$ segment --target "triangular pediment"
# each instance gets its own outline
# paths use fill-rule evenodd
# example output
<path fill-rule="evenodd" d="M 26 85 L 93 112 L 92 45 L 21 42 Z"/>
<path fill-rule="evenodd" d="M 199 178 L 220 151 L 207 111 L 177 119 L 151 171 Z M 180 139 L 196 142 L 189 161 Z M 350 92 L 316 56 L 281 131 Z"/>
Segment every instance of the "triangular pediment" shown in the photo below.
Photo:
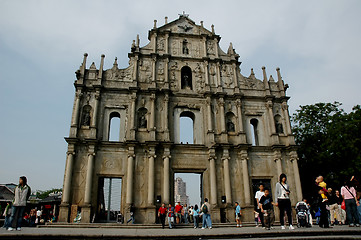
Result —
<path fill-rule="evenodd" d="M 199 35 L 203 34 L 212 35 L 211 31 L 210 31 L 205 28 L 201 26 L 196 24 L 194 21 L 187 17 L 181 16 L 179 18 L 158 28 L 158 31 L 162 32 L 165 31 L 169 31 L 173 33 L 191 34 L 195 35 Z"/>

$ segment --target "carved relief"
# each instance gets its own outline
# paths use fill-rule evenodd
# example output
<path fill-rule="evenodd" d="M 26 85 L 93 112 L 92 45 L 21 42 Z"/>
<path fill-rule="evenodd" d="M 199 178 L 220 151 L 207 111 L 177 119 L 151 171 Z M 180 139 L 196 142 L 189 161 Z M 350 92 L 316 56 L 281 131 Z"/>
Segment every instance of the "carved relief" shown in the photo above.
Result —
<path fill-rule="evenodd" d="M 173 62 L 170 67 L 170 85 L 172 89 L 178 89 L 178 82 L 176 78 L 176 72 L 178 69 L 178 64 L 177 62 Z"/>
<path fill-rule="evenodd" d="M 164 80 L 164 63 L 163 61 L 159 61 L 158 63 L 157 74 L 157 80 L 161 82 L 165 81 Z"/>
<path fill-rule="evenodd" d="M 233 86 L 233 74 L 232 67 L 224 64 L 224 65 L 221 66 L 221 78 L 224 86 L 230 88 L 234 87 Z"/>
<path fill-rule="evenodd" d="M 199 42 L 198 44 L 194 44 L 193 51 L 192 50 L 193 56 L 194 57 L 200 57 L 200 49 Z"/>
<path fill-rule="evenodd" d="M 119 66 L 115 65 L 110 69 L 108 69 L 105 73 L 105 78 L 108 80 L 114 80 L 129 81 L 127 82 L 132 81 L 132 78 L 134 66 L 134 62 L 130 60 L 129 64 L 130 64 L 127 68 L 123 69 L 118 69 L 118 67 Z"/>
<path fill-rule="evenodd" d="M 196 89 L 198 92 L 202 92 L 204 90 L 205 86 L 205 82 L 203 78 L 203 72 L 204 74 L 203 67 L 200 63 L 197 63 L 197 65 L 195 69 L 194 70 L 195 74 L 194 75 L 195 77 Z"/>
<path fill-rule="evenodd" d="M 214 42 L 212 41 L 207 41 L 207 50 L 208 54 L 213 55 L 215 54 L 214 47 Z"/>
<path fill-rule="evenodd" d="M 217 84 L 216 83 L 216 67 L 214 63 L 211 63 L 209 66 L 210 79 L 210 83 L 213 85 Z"/>
<path fill-rule="evenodd" d="M 164 38 L 158 38 L 157 45 L 157 50 L 160 51 L 164 51 L 165 49 L 165 42 Z"/>
<path fill-rule="evenodd" d="M 172 54 L 174 55 L 178 55 L 178 43 L 175 39 L 172 43 Z"/>
<path fill-rule="evenodd" d="M 141 59 L 139 63 L 139 71 L 140 69 L 139 76 L 139 81 L 141 82 L 150 83 L 151 81 L 152 76 L 152 72 L 151 61 L 147 59 Z"/>

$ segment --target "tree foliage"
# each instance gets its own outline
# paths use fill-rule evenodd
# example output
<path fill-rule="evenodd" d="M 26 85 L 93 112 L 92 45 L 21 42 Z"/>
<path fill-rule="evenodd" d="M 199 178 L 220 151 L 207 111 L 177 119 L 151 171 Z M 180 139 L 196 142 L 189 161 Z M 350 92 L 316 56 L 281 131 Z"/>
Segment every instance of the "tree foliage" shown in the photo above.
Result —
<path fill-rule="evenodd" d="M 360 180 L 361 166 L 361 109 L 360 105 L 355 106 L 350 113 L 346 113 L 341 107 L 341 103 L 335 102 L 333 103 L 317 103 L 313 105 L 308 105 L 302 106 L 292 115 L 293 129 L 296 142 L 300 147 L 298 151 L 300 160 L 299 165 L 302 185 L 305 196 L 310 196 L 315 177 L 319 175 L 324 176 L 326 182 L 330 187 L 339 188 L 343 183 L 345 178 L 355 174 Z"/>
<path fill-rule="evenodd" d="M 50 194 L 54 192 L 62 192 L 62 189 L 58 189 L 54 188 L 52 189 L 43 191 L 39 191 L 39 189 L 36 193 L 36 197 L 40 199 L 44 199 L 48 197 L 49 195 Z"/>

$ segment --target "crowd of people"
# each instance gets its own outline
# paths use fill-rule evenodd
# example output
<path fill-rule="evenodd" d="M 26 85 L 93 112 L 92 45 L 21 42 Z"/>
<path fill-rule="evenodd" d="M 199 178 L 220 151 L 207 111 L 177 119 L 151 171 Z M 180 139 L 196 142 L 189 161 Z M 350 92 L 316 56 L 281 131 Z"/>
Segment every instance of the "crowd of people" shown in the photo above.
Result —
<path fill-rule="evenodd" d="M 186 203 L 183 207 L 179 201 L 174 207 L 170 204 L 166 207 L 164 203 L 161 206 L 158 211 L 158 217 L 160 218 L 163 230 L 165 227 L 166 221 L 168 221 L 169 228 L 171 229 L 182 223 L 188 224 L 189 223 L 193 223 L 195 229 L 200 228 L 200 223 L 202 224 L 201 227 L 203 229 L 207 228 L 212 229 L 212 224 L 210 212 L 211 211 L 211 207 L 209 203 L 207 198 L 205 198 L 203 203 L 199 209 L 197 203 L 193 206 L 188 207 Z"/>

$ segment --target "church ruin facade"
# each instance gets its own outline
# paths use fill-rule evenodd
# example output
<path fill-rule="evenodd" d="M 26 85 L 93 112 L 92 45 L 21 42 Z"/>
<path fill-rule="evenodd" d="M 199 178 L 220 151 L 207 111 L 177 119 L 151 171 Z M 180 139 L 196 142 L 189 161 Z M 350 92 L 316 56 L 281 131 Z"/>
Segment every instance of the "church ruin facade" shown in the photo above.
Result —
<path fill-rule="evenodd" d="M 68 147 L 59 222 L 73 222 L 77 212 L 81 212 L 82 222 L 97 222 L 106 209 L 104 199 L 104 179 L 121 179 L 121 196 L 119 202 L 119 211 L 129 218 L 129 205 L 134 204 L 137 223 L 155 223 L 160 203 L 174 203 L 174 173 L 199 173 L 202 177 L 202 196 L 209 198 L 213 222 L 234 221 L 233 203 L 238 200 L 243 210 L 243 221 L 253 221 L 254 197 L 255 186 L 261 181 L 274 187 L 281 173 L 286 173 L 292 190 L 291 201 L 295 203 L 302 198 L 295 141 L 291 131 L 286 92 L 287 87 L 282 80 L 280 69 L 276 69 L 277 80 L 267 75 L 264 66 L 262 80 L 256 78 L 253 69 L 248 77 L 241 74 L 239 56 L 230 44 L 226 53 L 219 46 L 220 36 L 215 33 L 214 26 L 208 31 L 201 22 L 199 26 L 183 13 L 178 19 L 158 27 L 154 21 L 154 27 L 149 32 L 149 43 L 141 48 L 139 37 L 132 43 L 128 68 L 119 69 L 116 58 L 112 68 L 103 70 L 105 55 L 101 56 L 99 68 L 93 63 L 87 68 L 87 53 L 76 75 L 74 104 L 69 135 L 66 139 Z M 189 117 L 193 122 L 193 143 L 180 143 L 180 117 Z M 109 136 L 115 121 L 119 130 L 116 141 Z"/>

